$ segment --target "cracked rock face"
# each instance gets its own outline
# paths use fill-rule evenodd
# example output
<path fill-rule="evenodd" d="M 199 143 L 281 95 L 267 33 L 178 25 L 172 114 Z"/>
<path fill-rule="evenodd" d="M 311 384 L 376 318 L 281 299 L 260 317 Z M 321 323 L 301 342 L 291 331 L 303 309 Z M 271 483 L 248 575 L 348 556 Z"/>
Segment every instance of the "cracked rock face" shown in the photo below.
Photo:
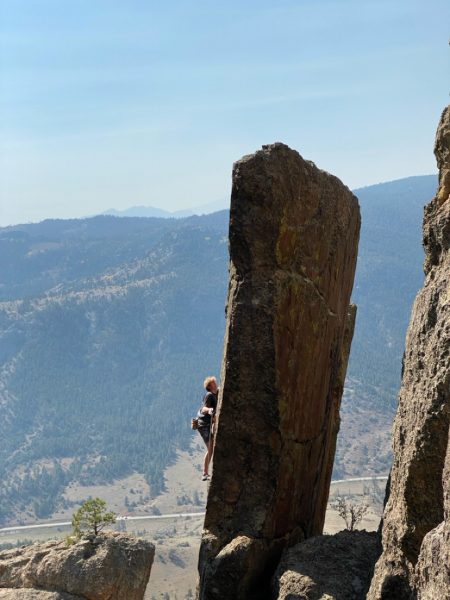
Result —
<path fill-rule="evenodd" d="M 435 152 L 440 172 L 439 188 L 436 196 L 425 209 L 424 225 L 425 271 L 425 283 L 416 298 L 407 335 L 402 383 L 399 395 L 399 404 L 394 426 L 393 442 L 394 458 L 390 479 L 390 489 L 384 513 L 382 531 L 383 554 L 377 564 L 368 599 L 373 600 L 408 599 L 417 595 L 421 598 L 450 598 L 449 588 L 449 482 L 450 468 L 448 455 L 446 471 L 444 467 L 449 437 L 450 415 L 450 106 L 442 114 L 436 137 Z M 439 594 L 445 578 L 447 582 L 446 595 Z"/>
<path fill-rule="evenodd" d="M 213 474 L 209 490 L 199 563 L 200 578 L 199 597 L 203 599 L 259 598 L 270 586 L 269 580 L 284 547 L 322 532 L 339 422 L 339 409 L 353 329 L 356 309 L 349 306 L 356 262 L 360 223 L 358 201 L 338 179 L 322 171 L 283 144 L 273 144 L 234 164 L 230 222 L 230 278 L 221 390 L 219 398 Z"/>
<path fill-rule="evenodd" d="M 154 556 L 154 546 L 148 542 L 124 534 L 112 533 L 102 535 L 89 540 L 83 540 L 70 546 L 63 542 L 54 541 L 2 552 L 0 554 L 0 598 L 18 598 L 42 600 L 70 600 L 79 598 L 93 600 L 143 600 Z"/>

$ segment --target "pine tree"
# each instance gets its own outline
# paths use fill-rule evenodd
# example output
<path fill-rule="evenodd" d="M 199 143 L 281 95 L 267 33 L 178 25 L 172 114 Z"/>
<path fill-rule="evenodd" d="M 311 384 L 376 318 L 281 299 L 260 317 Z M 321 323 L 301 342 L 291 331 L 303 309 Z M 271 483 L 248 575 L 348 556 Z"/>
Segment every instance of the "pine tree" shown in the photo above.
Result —
<path fill-rule="evenodd" d="M 78 538 L 80 538 L 84 535 L 97 535 L 103 530 L 106 525 L 114 524 L 116 520 L 114 513 L 110 512 L 106 512 L 106 502 L 99 498 L 86 500 L 72 517 L 72 522 L 73 534 Z"/>

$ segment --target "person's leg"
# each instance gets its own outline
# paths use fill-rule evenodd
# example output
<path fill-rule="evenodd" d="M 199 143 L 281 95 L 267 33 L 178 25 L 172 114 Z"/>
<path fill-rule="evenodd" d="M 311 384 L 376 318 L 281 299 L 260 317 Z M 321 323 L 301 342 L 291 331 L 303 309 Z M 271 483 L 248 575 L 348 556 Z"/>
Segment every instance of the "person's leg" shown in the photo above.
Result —
<path fill-rule="evenodd" d="M 208 472 L 210 459 L 210 433 L 209 428 L 201 427 L 203 428 L 199 428 L 199 432 L 205 444 L 207 451 L 204 456 L 203 467 L 203 479 L 209 476 Z"/>
<path fill-rule="evenodd" d="M 213 437 L 211 433 L 210 435 L 207 447 L 208 449 L 206 461 L 207 467 L 207 472 L 209 472 L 209 467 L 212 459 L 213 447 Z"/>
<path fill-rule="evenodd" d="M 206 476 L 204 475 L 208 476 L 209 474 L 208 472 L 210 459 L 210 455 L 209 448 L 208 449 L 204 456 L 203 469 L 203 475 Z"/>

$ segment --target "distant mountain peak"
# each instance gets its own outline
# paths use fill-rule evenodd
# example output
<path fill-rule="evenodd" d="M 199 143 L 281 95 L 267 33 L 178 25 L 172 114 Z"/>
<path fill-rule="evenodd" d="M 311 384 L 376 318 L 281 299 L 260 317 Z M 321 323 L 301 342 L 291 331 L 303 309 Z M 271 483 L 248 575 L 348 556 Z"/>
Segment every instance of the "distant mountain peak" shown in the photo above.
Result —
<path fill-rule="evenodd" d="M 147 217 L 170 218 L 183 218 L 195 215 L 203 215 L 208 214 L 229 208 L 229 200 L 224 198 L 219 200 L 202 205 L 191 207 L 193 208 L 182 209 L 175 211 L 171 211 L 151 206 L 146 206 L 142 205 L 138 206 L 133 206 L 127 209 L 119 210 L 112 208 L 102 213 L 102 215 L 121 217 Z"/>
<path fill-rule="evenodd" d="M 119 210 L 112 208 L 105 211 L 101 214 L 104 215 L 122 217 L 151 217 L 170 218 L 174 216 L 171 212 L 156 207 L 150 206 L 146 206 L 143 205 L 139 206 L 134 206 L 123 210 Z"/>

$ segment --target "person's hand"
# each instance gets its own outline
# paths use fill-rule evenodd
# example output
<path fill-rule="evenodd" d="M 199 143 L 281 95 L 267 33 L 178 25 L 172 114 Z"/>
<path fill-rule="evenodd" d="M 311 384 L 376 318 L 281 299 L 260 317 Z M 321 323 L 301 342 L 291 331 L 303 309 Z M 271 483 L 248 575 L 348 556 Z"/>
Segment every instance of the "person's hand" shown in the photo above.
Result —
<path fill-rule="evenodd" d="M 209 408 L 208 412 L 210 416 L 211 414 L 211 417 L 214 413 L 214 409 L 213 408 Z"/>

